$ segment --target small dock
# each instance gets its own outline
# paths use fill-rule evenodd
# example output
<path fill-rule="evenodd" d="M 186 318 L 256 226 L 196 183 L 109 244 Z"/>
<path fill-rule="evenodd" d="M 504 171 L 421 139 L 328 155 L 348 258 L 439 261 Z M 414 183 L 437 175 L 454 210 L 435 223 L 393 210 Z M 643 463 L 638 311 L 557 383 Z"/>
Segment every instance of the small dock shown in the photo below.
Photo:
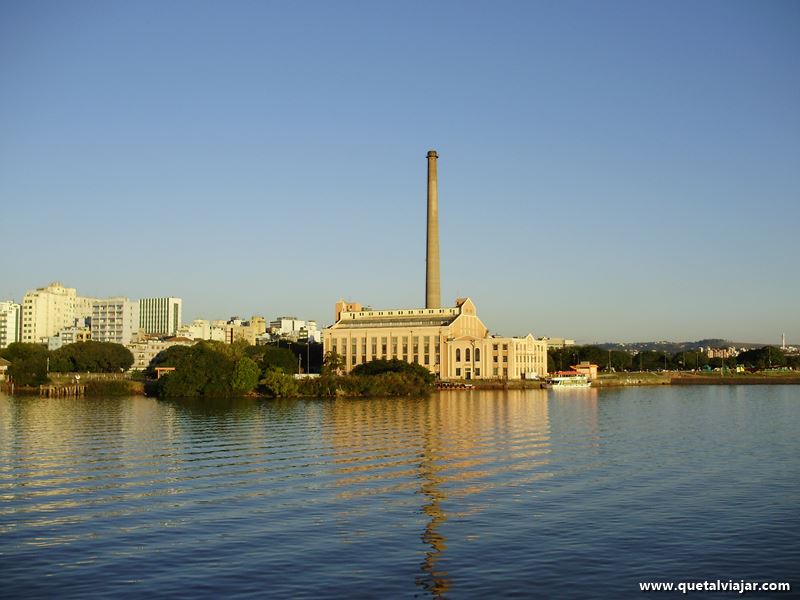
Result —
<path fill-rule="evenodd" d="M 467 389 L 474 389 L 474 385 L 472 384 L 460 382 L 453 382 L 441 381 L 436 383 L 437 390 L 443 390 L 460 389 L 458 390 Z"/>
<path fill-rule="evenodd" d="M 56 398 L 68 398 L 73 397 L 75 398 L 84 397 L 86 392 L 86 384 L 77 384 L 51 385 L 39 385 L 39 397 Z"/>

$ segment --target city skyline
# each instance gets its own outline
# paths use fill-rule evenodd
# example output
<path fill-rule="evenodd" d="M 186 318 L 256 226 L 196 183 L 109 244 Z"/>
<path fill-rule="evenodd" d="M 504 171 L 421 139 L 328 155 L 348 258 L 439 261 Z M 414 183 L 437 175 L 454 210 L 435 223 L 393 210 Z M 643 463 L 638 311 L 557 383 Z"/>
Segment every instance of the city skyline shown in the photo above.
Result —
<path fill-rule="evenodd" d="M 187 306 L 184 320 L 290 314 L 331 325 L 334 303 L 341 298 L 388 309 L 424 306 L 426 151 L 438 150 L 442 306 L 453 306 L 457 297 L 470 296 L 495 334 L 571 337 L 583 342 L 724 339 L 743 342 L 800 341 L 797 229 L 800 191 L 800 9 L 793 2 L 645 5 L 623 2 L 600 5 L 507 3 L 503 8 L 449 3 L 397 6 L 240 4 L 233 9 L 213 3 L 29 5 L 11 2 L 0 8 L 0 70 L 8 92 L 0 101 L 0 201 L 5 215 L 0 230 L 8 257 L 0 266 L 0 300 L 20 301 L 25 292 L 59 280 L 86 296 L 181 297 Z"/>

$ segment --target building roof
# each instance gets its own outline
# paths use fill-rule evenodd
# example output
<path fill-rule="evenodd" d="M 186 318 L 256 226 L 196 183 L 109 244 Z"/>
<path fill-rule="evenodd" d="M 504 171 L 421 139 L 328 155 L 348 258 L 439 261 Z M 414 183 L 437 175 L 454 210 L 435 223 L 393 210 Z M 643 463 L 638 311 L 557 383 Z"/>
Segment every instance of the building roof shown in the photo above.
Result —
<path fill-rule="evenodd" d="M 442 327 L 450 325 L 459 315 L 390 315 L 392 316 L 354 318 L 350 319 L 342 319 L 336 323 L 336 329 L 343 329 L 380 328 L 397 327 L 404 327 L 408 328 L 419 327 Z"/>
<path fill-rule="evenodd" d="M 0 366 L 8 366 L 12 363 L 6 359 L 2 358 L 0 358 Z"/>

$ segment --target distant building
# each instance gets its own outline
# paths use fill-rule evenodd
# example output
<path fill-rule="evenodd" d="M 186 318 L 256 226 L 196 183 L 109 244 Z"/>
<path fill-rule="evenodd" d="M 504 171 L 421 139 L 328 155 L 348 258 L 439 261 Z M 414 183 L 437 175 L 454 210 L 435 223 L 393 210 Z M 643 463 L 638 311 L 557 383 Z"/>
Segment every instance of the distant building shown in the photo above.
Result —
<path fill-rule="evenodd" d="M 249 345 L 255 345 L 258 337 L 266 332 L 266 320 L 260 316 L 252 316 L 249 321 L 243 321 L 238 317 L 232 317 L 226 324 L 226 330 L 225 343 L 231 343 L 240 340 L 246 341 Z"/>
<path fill-rule="evenodd" d="M 592 363 L 588 361 L 582 361 L 577 365 L 571 365 L 571 368 L 578 374 L 587 376 L 588 380 L 593 380 L 597 378 L 598 374 L 598 365 Z"/>
<path fill-rule="evenodd" d="M 180 337 L 172 337 L 164 339 L 154 338 L 141 339 L 126 345 L 135 358 L 131 370 L 143 370 L 147 368 L 154 357 L 162 351 L 176 345 L 190 346 L 196 343 L 194 340 Z"/>
<path fill-rule="evenodd" d="M 75 325 L 75 326 L 62 329 L 54 336 L 49 337 L 47 341 L 48 346 L 48 350 L 53 351 L 69 344 L 88 341 L 92 339 L 92 333 L 90 328 Z M 75 323 L 80 323 L 82 320 L 76 319 Z"/>
<path fill-rule="evenodd" d="M 182 323 L 182 299 L 173 297 L 164 297 L 160 298 L 144 298 L 139 301 L 139 326 L 146 334 L 165 336 L 175 336 Z"/>
<path fill-rule="evenodd" d="M 8 379 L 7 370 L 11 363 L 7 360 L 3 358 L 0 358 L 0 381 L 5 381 Z"/>
<path fill-rule="evenodd" d="M 469 298 L 457 299 L 455 307 L 363 311 L 360 304 L 341 301 L 335 307 L 336 323 L 322 331 L 324 352 L 334 352 L 342 357 L 345 371 L 349 373 L 355 366 L 377 359 L 395 359 L 422 365 L 443 380 L 462 379 L 520 379 L 543 377 L 547 371 L 547 344 L 530 334 L 524 338 L 490 336 L 488 329 L 477 316 L 475 306 Z"/>
<path fill-rule="evenodd" d="M 311 320 L 305 321 L 292 316 L 283 316 L 271 321 L 270 322 L 269 333 L 273 336 L 298 342 L 304 343 L 310 339 L 312 342 L 321 343 L 322 339 L 322 332 L 318 330 L 316 321 Z"/>
<path fill-rule="evenodd" d="M 708 358 L 720 358 L 725 359 L 734 357 L 738 356 L 739 352 L 735 347 L 721 348 L 713 348 L 709 347 L 706 352 Z"/>
<path fill-rule="evenodd" d="M 75 288 L 68 288 L 55 281 L 46 287 L 30 291 L 24 297 L 22 307 L 22 330 L 21 341 L 29 343 L 46 343 L 48 338 L 57 334 L 59 330 L 73 326 L 75 319 L 84 319 L 91 316 L 91 304 L 97 299 L 78 297 Z"/>
<path fill-rule="evenodd" d="M 21 321 L 22 309 L 21 305 L 10 301 L 0 302 L 0 349 L 5 348 L 12 343 L 21 341 Z"/>
<path fill-rule="evenodd" d="M 127 298 L 118 297 L 94 301 L 92 306 L 91 327 L 92 340 L 104 342 L 110 342 L 125 345 L 131 343 L 138 334 L 140 318 L 138 301 L 132 301 Z"/>
<path fill-rule="evenodd" d="M 544 338 L 540 338 L 547 343 L 548 348 L 553 348 L 558 349 L 576 345 L 575 340 L 562 338 L 542 337 Z"/>

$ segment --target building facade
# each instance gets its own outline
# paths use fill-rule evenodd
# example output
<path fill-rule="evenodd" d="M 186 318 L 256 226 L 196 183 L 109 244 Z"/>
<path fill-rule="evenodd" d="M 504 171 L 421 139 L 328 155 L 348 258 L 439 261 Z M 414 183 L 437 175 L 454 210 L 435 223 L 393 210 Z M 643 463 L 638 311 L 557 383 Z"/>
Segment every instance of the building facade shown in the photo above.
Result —
<path fill-rule="evenodd" d="M 93 341 L 109 342 L 126 345 L 132 342 L 138 334 L 140 321 L 139 308 L 139 302 L 120 297 L 94 301 L 92 309 L 91 324 L 91 337 Z"/>
<path fill-rule="evenodd" d="M 21 305 L 10 301 L 0 302 L 0 349 L 5 348 L 12 343 L 21 341 L 21 318 L 22 310 Z"/>
<path fill-rule="evenodd" d="M 161 339 L 155 338 L 138 340 L 127 345 L 135 360 L 130 370 L 143 370 L 147 368 L 154 357 L 162 351 L 176 345 L 190 346 L 196 343 L 194 340 L 180 337 L 171 337 L 173 338 Z"/>
<path fill-rule="evenodd" d="M 53 351 L 69 344 L 88 341 L 92 339 L 92 333 L 90 328 L 85 327 L 75 326 L 60 330 L 55 336 L 50 336 L 47 341 L 48 346 L 48 350 Z"/>
<path fill-rule="evenodd" d="M 93 299 L 78 297 L 75 288 L 67 288 L 60 283 L 55 282 L 45 287 L 30 291 L 24 297 L 22 307 L 22 330 L 21 341 L 28 343 L 46 343 L 48 338 L 57 334 L 61 329 L 74 326 L 76 318 L 84 318 L 91 315 L 87 313 L 87 306 L 90 306 Z"/>
<path fill-rule="evenodd" d="M 477 316 L 475 305 L 468 297 L 456 301 L 455 307 L 439 308 L 384 310 L 363 310 L 360 304 L 341 301 L 336 304 L 336 323 L 323 331 L 323 352 L 334 352 L 342 358 L 344 372 L 350 372 L 355 366 L 377 359 L 397 359 L 424 366 L 442 380 L 503 379 L 529 379 L 545 376 L 547 371 L 547 343 L 530 335 L 522 338 L 491 336 L 488 329 Z"/>
<path fill-rule="evenodd" d="M 182 299 L 173 297 L 166 297 L 162 298 L 144 298 L 139 301 L 139 327 L 147 334 L 166 336 L 175 336 L 182 324 Z"/>

